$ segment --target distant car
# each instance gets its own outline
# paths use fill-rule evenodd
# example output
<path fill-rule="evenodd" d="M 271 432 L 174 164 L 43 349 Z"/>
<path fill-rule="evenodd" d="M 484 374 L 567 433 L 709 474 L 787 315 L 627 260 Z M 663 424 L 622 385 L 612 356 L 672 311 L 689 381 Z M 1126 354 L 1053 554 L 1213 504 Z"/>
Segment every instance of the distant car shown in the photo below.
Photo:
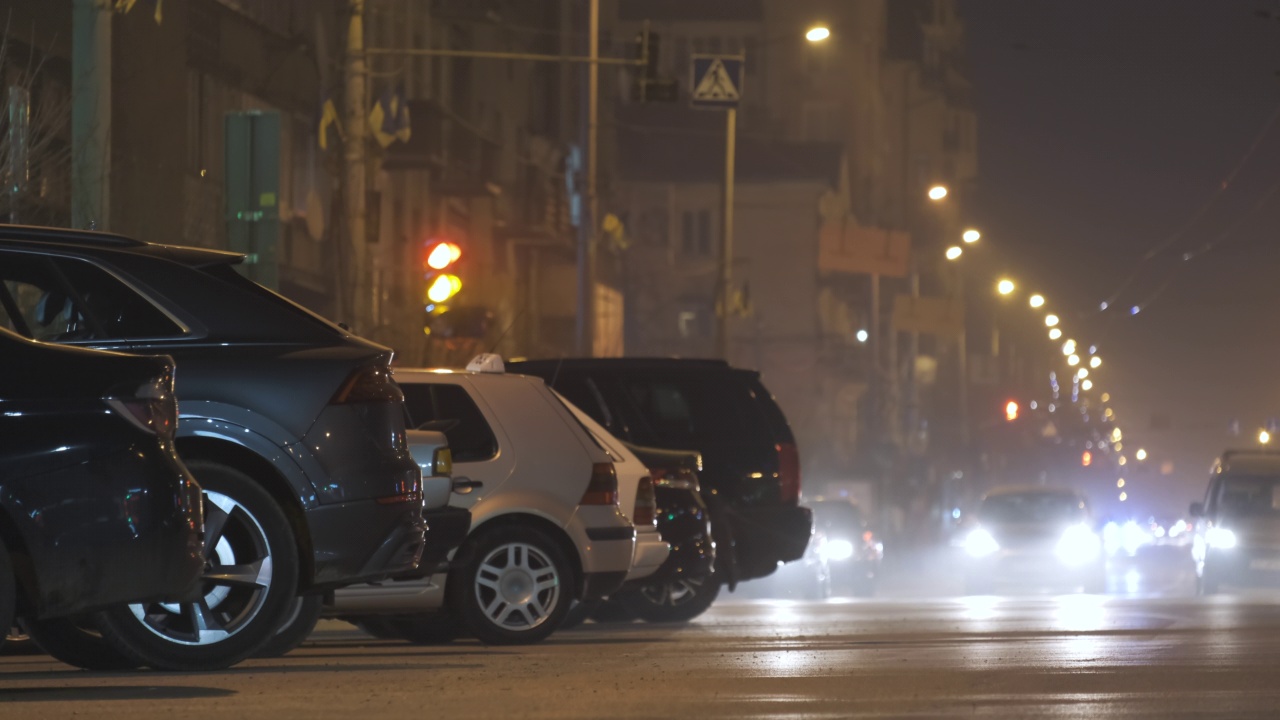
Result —
<path fill-rule="evenodd" d="M 874 595 L 884 552 L 883 545 L 870 526 L 859 506 L 846 499 L 817 499 L 806 504 L 813 510 L 816 551 L 826 562 L 832 585 L 832 595 L 852 594 L 858 596 Z"/>
<path fill-rule="evenodd" d="M 1196 522 L 1191 554 L 1195 561 L 1199 593 L 1206 595 L 1218 593 L 1223 586 L 1248 587 L 1280 587 L 1280 453 L 1247 450 L 1225 452 L 1214 465 L 1204 500 L 1191 505 L 1190 511 Z"/>
<path fill-rule="evenodd" d="M 111 606 L 139 602 L 174 602 L 190 598 L 205 567 L 201 490 L 176 455 L 173 442 L 178 411 L 173 389 L 173 364 L 168 358 L 124 355 L 31 342 L 10 331 L 12 304 L 0 301 L 0 629 L 13 627 L 15 614 L 26 623 L 42 624 Z"/>
<path fill-rule="evenodd" d="M 705 465 L 699 477 L 703 497 L 710 511 L 717 548 L 714 576 L 695 591 L 714 595 L 722 584 L 732 589 L 736 583 L 773 574 L 780 564 L 802 558 L 812 533 L 811 511 L 799 505 L 801 482 L 798 447 L 783 413 L 755 372 L 731 367 L 723 361 L 641 358 L 539 360 L 509 363 L 510 371 L 540 376 L 619 439 L 642 446 L 701 452 Z"/>
<path fill-rule="evenodd" d="M 988 493 L 981 502 L 977 512 L 977 526 L 970 529 L 963 542 L 966 557 L 965 587 L 968 594 L 986 594 L 1001 586 L 1014 586 L 1030 589 L 1083 589 L 1087 592 L 1100 593 L 1105 590 L 1106 567 L 1101 538 L 1096 532 L 1087 501 L 1080 493 L 1070 489 L 1040 487 L 1001 487 Z"/>
<path fill-rule="evenodd" d="M 374 635 L 399 637 L 418 642 L 440 642 L 466 631 L 488 644 L 524 644 L 543 640 L 562 624 L 573 600 L 590 601 L 617 591 L 631 571 L 637 531 L 619 508 L 619 478 L 613 457 L 595 441 L 566 405 L 541 379 L 501 372 L 498 363 L 480 365 L 486 372 L 396 369 L 396 378 L 404 392 L 412 427 L 442 431 L 448 438 L 455 475 L 483 485 L 470 493 L 453 495 L 452 504 L 472 511 L 471 531 L 444 574 L 341 589 L 335 593 L 333 615 L 353 620 Z"/>
<path fill-rule="evenodd" d="M 16 331 L 35 340 L 137 353 L 170 355 L 176 363 L 176 389 L 181 415 L 176 441 L 178 452 L 206 493 L 206 534 L 211 548 L 202 599 L 179 603 L 142 603 L 97 612 L 91 624 L 122 657 L 159 669 L 198 670 L 228 667 L 258 650 L 295 614 L 297 597 L 415 569 L 425 547 L 420 471 L 406 446 L 403 399 L 389 372 L 392 351 L 361 339 L 242 276 L 236 269 L 243 255 L 194 248 L 156 245 L 105 233 L 0 225 L 0 294 Z M 80 665 L 103 653 L 102 638 L 59 627 L 67 642 L 60 659 Z"/>

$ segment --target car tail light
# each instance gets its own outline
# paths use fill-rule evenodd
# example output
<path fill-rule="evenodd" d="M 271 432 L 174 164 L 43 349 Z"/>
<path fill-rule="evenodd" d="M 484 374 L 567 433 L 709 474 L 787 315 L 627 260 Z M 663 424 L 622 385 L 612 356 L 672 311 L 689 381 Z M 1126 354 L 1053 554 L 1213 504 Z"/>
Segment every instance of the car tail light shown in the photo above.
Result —
<path fill-rule="evenodd" d="M 178 408 L 172 371 L 168 370 L 137 387 L 122 388 L 112 392 L 105 399 L 107 404 L 128 420 L 143 430 L 171 439 L 176 431 L 178 419 Z"/>
<path fill-rule="evenodd" d="M 785 503 L 798 502 L 801 488 L 800 464 L 797 446 L 790 443 L 775 444 L 778 460 L 778 472 L 781 485 L 780 490 L 781 501 Z"/>
<path fill-rule="evenodd" d="M 612 463 L 597 463 L 593 465 L 591 478 L 579 504 L 586 505 L 617 505 L 619 497 L 616 471 Z"/>
<path fill-rule="evenodd" d="M 373 365 L 361 368 L 352 373 L 342 384 L 330 403 L 334 405 L 361 403 L 402 402 L 403 396 L 392 378 L 389 368 L 381 365 Z"/>
<path fill-rule="evenodd" d="M 653 480 L 649 477 L 644 477 L 639 483 L 632 520 L 634 526 L 639 527 L 643 526 L 656 527 L 657 523 L 657 504 Z"/>

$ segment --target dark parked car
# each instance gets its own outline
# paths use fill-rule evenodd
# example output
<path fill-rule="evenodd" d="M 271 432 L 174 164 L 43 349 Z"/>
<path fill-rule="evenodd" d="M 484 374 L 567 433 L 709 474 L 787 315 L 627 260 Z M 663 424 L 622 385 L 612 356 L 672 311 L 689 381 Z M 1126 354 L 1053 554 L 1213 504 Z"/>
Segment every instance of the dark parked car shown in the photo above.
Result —
<path fill-rule="evenodd" d="M 12 304 L 0 302 L 0 628 L 11 628 L 16 614 L 25 621 L 47 621 L 129 602 L 175 602 L 191 596 L 204 567 L 200 489 L 178 458 L 172 441 L 178 414 L 173 391 L 173 365 L 170 360 L 60 347 L 32 342 L 10 332 Z"/>
<path fill-rule="evenodd" d="M 1280 453 L 1257 450 L 1226 451 L 1216 463 L 1203 501 L 1192 504 L 1190 511 L 1195 520 L 1195 535 L 1192 542 L 1192 554 L 1196 564 L 1198 592 L 1204 595 L 1217 594 L 1223 586 L 1280 588 Z"/>
<path fill-rule="evenodd" d="M 813 532 L 810 511 L 799 506 L 800 482 L 799 452 L 784 415 L 755 372 L 731 367 L 723 361 L 670 359 L 619 358 L 539 360 L 508 363 L 509 372 L 538 375 L 622 440 L 644 446 L 701 452 L 705 466 L 698 479 L 710 514 L 717 547 L 714 580 L 696 591 L 715 594 L 722 583 L 732 588 L 739 582 L 772 574 L 780 564 L 801 558 Z"/>
<path fill-rule="evenodd" d="M 356 337 L 237 273 L 242 255 L 201 249 L 148 244 L 112 234 L 0 225 L 0 294 L 18 333 L 40 341 L 170 356 L 176 361 L 176 391 L 182 413 L 176 441 L 179 453 L 204 490 L 207 541 L 213 546 L 202 597 L 192 603 L 142 603 L 105 610 L 93 618 L 109 645 L 134 662 L 162 669 L 206 669 L 229 666 L 253 653 L 298 613 L 295 597 L 415 569 L 423 550 L 424 526 L 420 470 L 406 447 L 403 399 L 390 374 L 391 351 Z M 62 658 L 81 665 L 73 649 Z"/>

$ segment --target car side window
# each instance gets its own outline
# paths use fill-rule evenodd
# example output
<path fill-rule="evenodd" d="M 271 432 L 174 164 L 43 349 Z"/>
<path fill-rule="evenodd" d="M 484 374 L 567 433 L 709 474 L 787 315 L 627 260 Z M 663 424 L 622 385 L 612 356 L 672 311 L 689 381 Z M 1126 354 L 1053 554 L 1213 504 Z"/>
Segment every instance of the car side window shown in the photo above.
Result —
<path fill-rule="evenodd" d="M 405 397 L 405 404 L 410 417 L 410 426 L 416 429 L 436 430 L 445 433 L 455 462 L 475 462 L 489 460 L 496 456 L 498 449 L 497 439 L 483 414 L 465 389 L 461 385 L 446 383 L 405 383 L 400 385 Z"/>
<path fill-rule="evenodd" d="M 0 253 L 0 279 L 7 297 L 1 305 L 17 314 L 33 339 L 52 342 L 66 342 L 165 337 L 182 334 L 183 329 L 130 287 L 104 270 L 84 260 L 48 257 L 25 253 Z M 16 318 L 5 312 L 10 326 L 18 330 Z"/>

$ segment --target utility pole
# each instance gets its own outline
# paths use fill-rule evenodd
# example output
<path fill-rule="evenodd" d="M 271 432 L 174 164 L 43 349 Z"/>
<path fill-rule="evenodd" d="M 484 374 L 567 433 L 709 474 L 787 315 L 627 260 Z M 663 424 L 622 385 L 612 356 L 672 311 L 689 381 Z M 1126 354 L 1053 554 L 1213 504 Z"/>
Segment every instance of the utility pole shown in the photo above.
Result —
<path fill-rule="evenodd" d="M 596 332 L 595 313 L 596 261 L 597 255 L 596 236 L 598 205 L 597 182 L 598 152 L 599 9 L 599 0 L 589 0 L 589 16 L 588 79 L 586 85 L 587 102 L 586 133 L 587 174 L 586 183 L 587 205 L 584 216 L 580 218 L 577 255 L 578 267 L 577 324 L 577 351 L 580 356 L 593 356 Z"/>
<path fill-rule="evenodd" d="M 365 154 L 366 130 L 366 67 L 363 30 L 364 0 L 348 0 L 350 13 L 345 71 L 345 94 L 347 135 L 344 150 L 343 196 L 348 232 L 350 266 L 345 277 L 351 278 L 348 289 L 348 301 L 343 309 L 349 314 L 347 320 L 356 332 L 369 333 L 372 329 L 372 282 L 366 233 L 367 200 Z"/>
<path fill-rule="evenodd" d="M 109 230 L 110 193 L 109 188 L 110 170 L 112 37 L 111 32 L 112 12 L 109 3 L 99 0 L 73 0 L 72 7 L 72 181 L 72 223 L 75 228 Z"/>
<path fill-rule="evenodd" d="M 736 126 L 736 107 L 731 106 L 726 109 L 726 147 L 722 236 L 720 259 L 720 286 L 721 292 L 716 339 L 718 357 L 730 362 L 731 341 L 730 337 L 731 321 L 734 305 L 732 278 L 733 250 L 733 231 L 735 184 Z"/>

